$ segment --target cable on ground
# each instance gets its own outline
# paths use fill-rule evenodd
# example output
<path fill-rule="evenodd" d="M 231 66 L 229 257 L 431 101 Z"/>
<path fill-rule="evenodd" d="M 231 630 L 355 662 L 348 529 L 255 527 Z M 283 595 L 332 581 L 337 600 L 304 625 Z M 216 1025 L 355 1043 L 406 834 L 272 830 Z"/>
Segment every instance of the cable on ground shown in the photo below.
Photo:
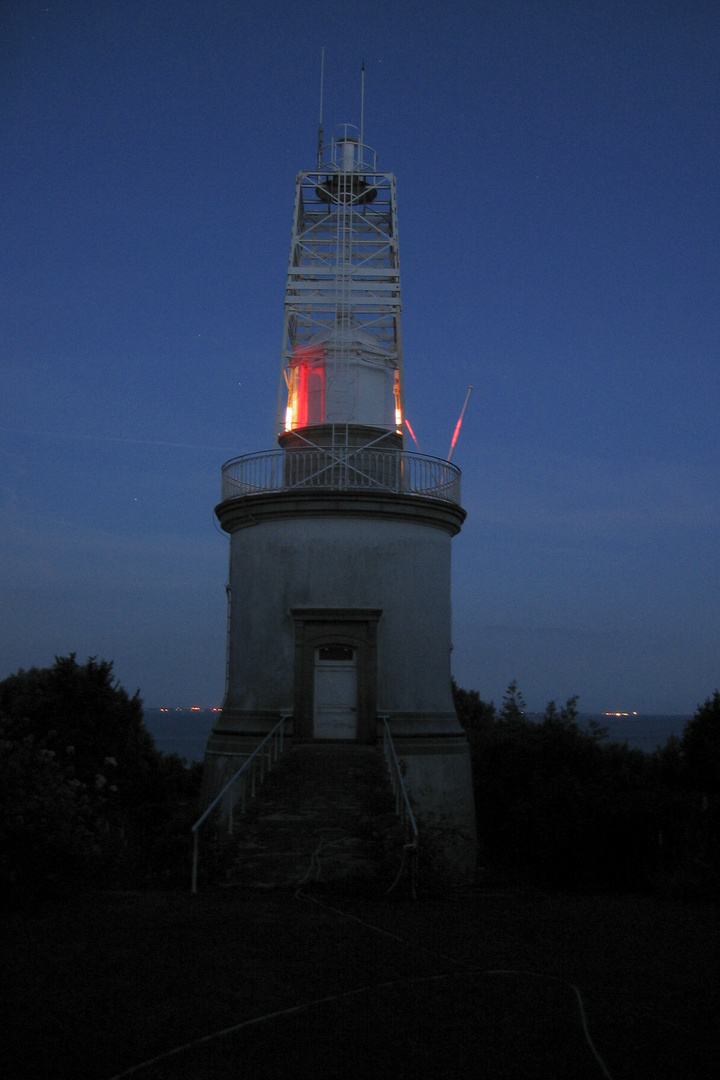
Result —
<path fill-rule="evenodd" d="M 391 938 L 408 948 L 412 948 L 461 967 L 463 971 L 389 981 L 339 993 L 301 1003 L 252 1018 L 208 1034 L 164 1052 L 115 1075 L 109 1080 L 124 1080 L 160 1062 L 221 1038 L 278 1018 L 292 1015 L 312 1008 L 368 993 L 456 978 L 461 975 L 519 977 L 553 981 L 569 987 L 573 992 L 577 1002 L 584 1038 L 606 1080 L 614 1080 L 591 1039 L 582 995 L 578 987 L 561 977 L 538 972 L 518 970 L 480 969 L 462 960 L 403 938 L 396 934 L 304 893 L 303 886 L 313 880 L 317 881 L 321 872 L 320 853 L 326 848 L 343 842 L 347 835 L 345 830 L 333 829 L 316 830 L 318 836 L 324 832 L 342 832 L 343 835 L 332 840 L 321 839 L 311 856 L 310 864 L 294 895 L 298 899 L 315 904 L 380 934 Z"/>

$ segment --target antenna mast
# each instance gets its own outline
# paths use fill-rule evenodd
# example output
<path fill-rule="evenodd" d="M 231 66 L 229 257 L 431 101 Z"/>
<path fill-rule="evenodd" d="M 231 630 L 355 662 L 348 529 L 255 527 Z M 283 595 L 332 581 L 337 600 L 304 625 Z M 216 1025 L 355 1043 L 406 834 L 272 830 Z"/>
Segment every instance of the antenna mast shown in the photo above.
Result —
<path fill-rule="evenodd" d="M 323 124 L 322 120 L 323 108 L 323 94 L 324 72 L 324 45 L 321 50 L 320 95 L 319 120 L 317 160 L 317 168 L 321 169 L 322 159 L 323 135 Z"/>
<path fill-rule="evenodd" d="M 472 385 L 470 385 L 464 402 L 460 416 L 455 428 L 451 443 L 450 449 L 448 454 L 447 461 L 449 462 L 459 435 L 460 430 L 470 395 L 473 389 Z"/>
<path fill-rule="evenodd" d="M 358 164 L 362 164 L 362 149 L 364 141 L 364 94 L 365 74 L 364 59 L 363 57 L 361 68 L 361 100 L 360 123 L 360 144 L 358 150 Z"/>

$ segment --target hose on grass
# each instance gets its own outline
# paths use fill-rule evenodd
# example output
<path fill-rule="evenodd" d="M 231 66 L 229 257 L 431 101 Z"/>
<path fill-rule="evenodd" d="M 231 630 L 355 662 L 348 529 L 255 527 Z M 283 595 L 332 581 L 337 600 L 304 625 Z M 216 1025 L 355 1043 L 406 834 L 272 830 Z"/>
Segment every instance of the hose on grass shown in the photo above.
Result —
<path fill-rule="evenodd" d="M 247 1028 L 353 997 L 390 990 L 413 987 L 421 984 L 472 976 L 529 978 L 556 982 L 571 989 L 577 1002 L 583 1035 L 590 1051 L 600 1068 L 606 1080 L 613 1080 L 591 1037 L 582 995 L 576 985 L 558 976 L 533 971 L 477 968 L 467 962 L 403 938 L 396 934 L 305 893 L 303 887 L 312 880 L 318 881 L 321 871 L 320 854 L 326 848 L 341 843 L 345 838 L 345 834 L 332 840 L 321 838 L 311 857 L 309 866 L 294 895 L 296 899 L 315 904 L 344 918 L 355 922 L 375 932 L 391 938 L 405 946 L 453 964 L 463 970 L 408 979 L 396 979 L 334 994 L 304 1002 L 242 1021 L 182 1044 L 133 1066 L 113 1076 L 110 1080 L 125 1080 L 159 1063 L 225 1037 L 238 1033 Z M 337 832 L 343 830 L 318 830 L 318 835 L 328 831 Z"/>

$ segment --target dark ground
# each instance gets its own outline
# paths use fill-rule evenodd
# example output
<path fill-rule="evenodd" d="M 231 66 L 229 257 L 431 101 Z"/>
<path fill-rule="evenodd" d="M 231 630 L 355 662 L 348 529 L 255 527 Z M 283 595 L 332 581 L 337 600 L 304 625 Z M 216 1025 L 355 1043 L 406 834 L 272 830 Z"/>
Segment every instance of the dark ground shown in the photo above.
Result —
<path fill-rule="evenodd" d="M 636 897 L 570 896 L 487 886 L 442 899 L 410 901 L 307 891 L 347 915 L 286 892 L 207 891 L 195 897 L 180 893 L 96 894 L 31 910 L 6 912 L 2 1014 L 6 1035 L 2 1069 L 9 1080 L 67 1076 L 77 1080 L 108 1080 L 128 1070 L 140 1078 L 216 1080 L 232 1077 L 394 1078 L 408 1077 L 583 1078 L 702 1080 L 718 1076 L 720 993 L 717 908 Z M 203 1037 L 202 1043 L 136 1071 L 132 1067 Z M 213 1037 L 218 1032 L 298 1005 L 308 1006 Z M 569 984 L 578 987 L 597 1060 L 585 1035 L 577 995 Z"/>

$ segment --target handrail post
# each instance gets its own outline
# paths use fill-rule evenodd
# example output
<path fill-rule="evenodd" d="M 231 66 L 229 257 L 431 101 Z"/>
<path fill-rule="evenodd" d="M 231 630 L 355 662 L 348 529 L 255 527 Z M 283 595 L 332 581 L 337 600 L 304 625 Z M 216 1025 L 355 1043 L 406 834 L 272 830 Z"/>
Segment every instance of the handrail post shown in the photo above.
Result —
<path fill-rule="evenodd" d="M 228 832 L 232 835 L 234 826 L 234 806 L 236 801 L 241 801 L 241 813 L 245 813 L 247 806 L 248 773 L 250 777 L 251 789 L 251 797 L 255 797 L 257 789 L 256 770 L 258 758 L 261 764 L 261 784 L 264 777 L 264 765 L 267 754 L 268 773 L 271 768 L 271 762 L 274 746 L 276 750 L 276 761 L 279 754 L 277 750 L 278 743 L 282 750 L 284 726 L 292 714 L 283 714 L 277 723 L 219 792 L 192 827 L 193 839 L 193 856 L 191 886 L 192 894 L 197 892 L 199 849 L 199 828 L 227 794 L 228 801 Z M 237 782 L 240 786 L 239 799 L 234 799 L 231 790 Z"/>
<path fill-rule="evenodd" d="M 413 899 L 416 899 L 419 846 L 419 834 L 392 737 L 386 717 L 381 717 L 384 726 L 383 747 L 395 795 L 396 812 L 404 828 L 406 835 L 410 837 L 409 841 L 405 845 L 405 850 L 410 852 L 411 894 Z"/>
<path fill-rule="evenodd" d="M 193 831 L 193 853 L 192 876 L 192 885 L 191 890 L 193 894 L 197 893 L 198 856 L 198 830 L 196 827 Z"/>

